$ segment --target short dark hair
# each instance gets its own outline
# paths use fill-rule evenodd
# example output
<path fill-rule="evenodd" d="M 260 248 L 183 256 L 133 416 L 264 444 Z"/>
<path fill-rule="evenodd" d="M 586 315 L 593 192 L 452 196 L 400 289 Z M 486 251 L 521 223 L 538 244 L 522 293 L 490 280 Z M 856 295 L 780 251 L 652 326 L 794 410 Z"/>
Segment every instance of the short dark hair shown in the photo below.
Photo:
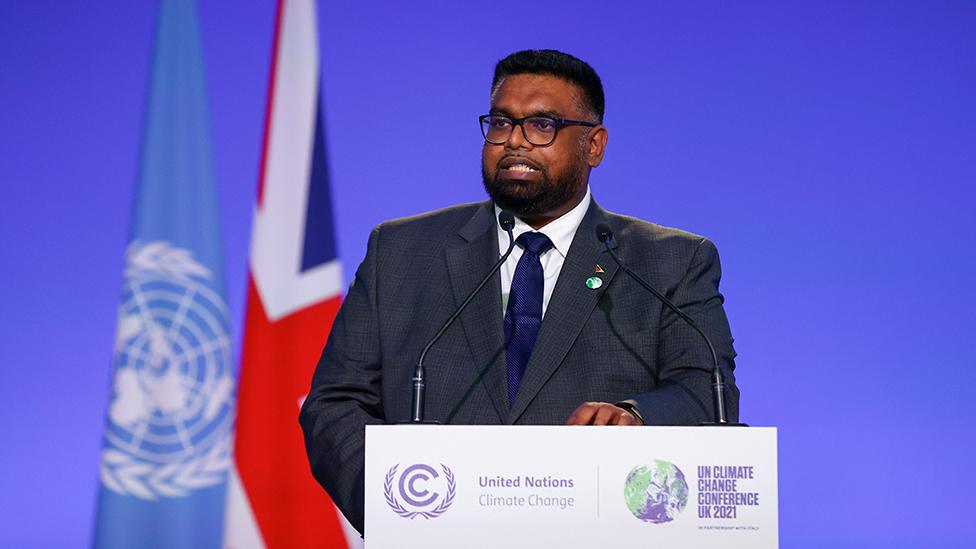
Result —
<path fill-rule="evenodd" d="M 598 122 L 603 123 L 605 104 L 604 92 L 601 80 L 593 68 L 585 62 L 569 54 L 555 50 L 547 49 L 543 50 L 525 50 L 513 53 L 496 63 L 491 90 L 493 94 L 505 77 L 521 74 L 536 74 L 551 75 L 565 80 L 579 87 L 582 92 L 582 99 L 586 104 L 582 106 L 596 114 Z"/>

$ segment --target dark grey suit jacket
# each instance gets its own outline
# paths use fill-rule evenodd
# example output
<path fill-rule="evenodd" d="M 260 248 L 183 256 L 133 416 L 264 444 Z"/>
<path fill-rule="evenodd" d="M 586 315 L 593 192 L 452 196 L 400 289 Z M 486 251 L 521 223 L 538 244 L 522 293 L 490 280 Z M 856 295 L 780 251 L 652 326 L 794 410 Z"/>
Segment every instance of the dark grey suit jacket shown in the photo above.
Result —
<path fill-rule="evenodd" d="M 711 358 L 700 336 L 620 270 L 595 236 L 595 225 L 605 221 L 613 230 L 619 256 L 697 321 L 714 342 L 728 383 L 727 407 L 731 422 L 738 418 L 738 391 L 734 384 L 732 339 L 719 290 L 720 268 L 716 247 L 706 238 L 604 211 L 594 201 L 586 213 L 564 262 L 514 405 L 509 407 L 507 396 L 500 278 L 497 273 L 427 356 L 427 418 L 448 424 L 563 424 L 574 409 L 585 401 L 619 402 L 632 399 L 648 425 L 693 425 L 712 419 Z M 421 350 L 499 257 L 496 223 L 491 202 L 468 204 L 379 225 L 371 234 L 366 255 L 332 328 L 300 417 L 312 472 L 357 530 L 363 531 L 364 425 L 410 419 L 411 379 Z M 601 276 L 604 285 L 594 291 L 585 285 L 587 277 Z M 605 272 L 596 276 L 598 264 Z"/>

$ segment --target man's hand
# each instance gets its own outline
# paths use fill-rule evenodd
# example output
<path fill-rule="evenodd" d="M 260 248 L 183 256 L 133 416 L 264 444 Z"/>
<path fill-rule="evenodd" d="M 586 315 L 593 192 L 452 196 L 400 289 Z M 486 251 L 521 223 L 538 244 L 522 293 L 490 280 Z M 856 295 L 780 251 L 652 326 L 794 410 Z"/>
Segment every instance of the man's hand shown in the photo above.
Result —
<path fill-rule="evenodd" d="M 566 425 L 640 425 L 643 424 L 637 417 L 627 410 L 606 402 L 585 402 L 576 409 L 569 417 L 566 422 Z"/>

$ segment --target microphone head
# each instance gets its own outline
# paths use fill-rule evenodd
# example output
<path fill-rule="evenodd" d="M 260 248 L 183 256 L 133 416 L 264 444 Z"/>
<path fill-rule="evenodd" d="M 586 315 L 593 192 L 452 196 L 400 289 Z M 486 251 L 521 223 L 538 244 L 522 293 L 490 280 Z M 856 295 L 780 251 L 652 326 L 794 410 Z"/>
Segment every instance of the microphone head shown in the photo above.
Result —
<path fill-rule="evenodd" d="M 605 244 L 609 243 L 613 236 L 613 232 L 607 223 L 602 222 L 597 224 L 596 229 L 596 235 L 599 241 Z"/>
<path fill-rule="evenodd" d="M 508 210 L 502 210 L 499 214 L 498 221 L 502 229 L 507 232 L 511 232 L 514 228 L 515 222 L 515 218 L 513 214 Z"/>

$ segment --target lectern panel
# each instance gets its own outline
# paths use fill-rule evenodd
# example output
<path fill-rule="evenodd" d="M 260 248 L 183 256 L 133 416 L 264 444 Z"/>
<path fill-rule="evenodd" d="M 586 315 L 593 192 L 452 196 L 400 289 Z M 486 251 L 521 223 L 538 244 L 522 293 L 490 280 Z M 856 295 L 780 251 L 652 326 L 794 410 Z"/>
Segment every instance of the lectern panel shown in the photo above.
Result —
<path fill-rule="evenodd" d="M 753 549 L 778 547 L 777 436 L 776 428 L 684 427 L 597 427 L 400 425 L 366 427 L 366 545 L 368 549 L 421 547 L 425 549 L 467 547 L 476 548 L 650 546 Z"/>

